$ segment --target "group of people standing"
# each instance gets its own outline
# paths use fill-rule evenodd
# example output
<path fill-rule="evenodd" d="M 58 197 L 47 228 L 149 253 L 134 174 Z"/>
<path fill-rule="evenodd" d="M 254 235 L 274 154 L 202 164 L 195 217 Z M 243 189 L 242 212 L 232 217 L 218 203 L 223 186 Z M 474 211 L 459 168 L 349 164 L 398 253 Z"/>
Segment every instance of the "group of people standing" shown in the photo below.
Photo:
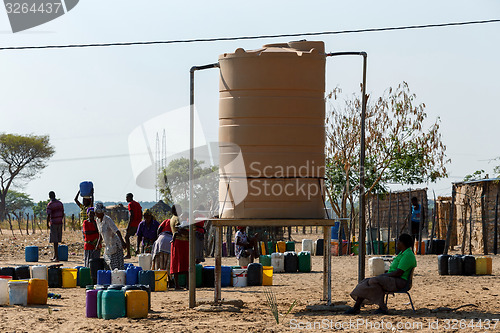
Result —
<path fill-rule="evenodd" d="M 179 276 L 188 273 L 189 267 L 189 237 L 188 228 L 189 224 L 187 214 L 183 214 L 180 206 L 175 204 L 172 208 L 172 218 L 165 220 L 160 224 L 149 209 L 143 211 L 139 203 L 133 200 L 133 193 L 127 193 L 126 198 L 128 203 L 129 217 L 124 238 L 110 216 L 106 215 L 106 209 L 101 201 L 94 202 L 93 191 L 91 197 L 84 197 L 81 203 L 79 200 L 80 190 L 74 199 L 81 211 L 80 215 L 83 221 L 82 226 L 84 241 L 84 260 L 86 268 L 90 266 L 90 259 L 99 259 L 104 242 L 103 258 L 111 270 L 124 268 L 124 259 L 131 258 L 130 244 L 130 237 L 137 235 L 137 253 L 151 253 L 153 259 L 151 269 L 169 270 L 169 274 L 174 282 L 176 289 L 179 289 Z M 47 207 L 47 225 L 50 230 L 50 242 L 54 244 L 54 256 L 51 261 L 59 261 L 58 254 L 58 245 L 62 239 L 62 227 L 64 212 L 63 204 L 57 198 L 52 190 L 49 194 L 50 201 Z M 204 221 L 199 221 L 195 224 L 196 232 L 196 263 L 204 261 Z M 198 208 L 203 211 L 203 206 Z M 195 217 L 199 217 L 198 213 Z"/>

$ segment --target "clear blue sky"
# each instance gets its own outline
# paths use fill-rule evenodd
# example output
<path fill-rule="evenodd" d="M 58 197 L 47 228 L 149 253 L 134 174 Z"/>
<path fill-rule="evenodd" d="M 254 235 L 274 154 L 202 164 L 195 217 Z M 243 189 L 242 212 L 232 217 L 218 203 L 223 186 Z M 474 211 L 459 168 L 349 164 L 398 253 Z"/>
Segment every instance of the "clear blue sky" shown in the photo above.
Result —
<path fill-rule="evenodd" d="M 290 41 L 290 37 L 277 39 L 188 44 L 54 50 L 0 51 L 0 132 L 49 134 L 57 152 L 46 169 L 23 189 L 36 201 L 45 199 L 49 190 L 54 190 L 63 201 L 72 201 L 81 180 L 93 180 L 99 200 L 124 201 L 126 192 L 133 192 L 138 200 L 155 200 L 155 191 L 136 186 L 129 156 L 128 137 L 137 126 L 167 112 L 189 106 L 189 70 L 191 66 L 216 62 L 219 54 L 233 51 L 237 48 L 254 49 L 266 43 Z M 245 3 L 237 1 L 173 1 L 83 0 L 67 14 L 53 21 L 25 32 L 12 34 L 5 11 L 0 10 L 0 46 L 43 45 L 163 40 L 309 32 L 427 24 L 500 18 L 500 1 L 486 1 L 254 1 Z M 491 174 L 495 163 L 488 161 L 499 156 L 497 127 L 500 119 L 497 98 L 499 89 L 500 65 L 498 61 L 500 23 L 484 25 L 315 37 L 307 39 L 323 40 L 328 51 L 366 51 L 368 55 L 368 92 L 375 96 L 405 80 L 420 101 L 426 104 L 429 121 L 441 116 L 443 139 L 448 147 L 450 178 L 427 186 L 440 194 L 450 193 L 451 183 L 478 169 L 484 169 Z M 197 75 L 197 109 L 207 140 L 217 141 L 218 73 L 214 70 Z M 346 93 L 358 92 L 361 75 L 361 60 L 356 58 L 327 60 L 327 90 L 340 85 Z"/>

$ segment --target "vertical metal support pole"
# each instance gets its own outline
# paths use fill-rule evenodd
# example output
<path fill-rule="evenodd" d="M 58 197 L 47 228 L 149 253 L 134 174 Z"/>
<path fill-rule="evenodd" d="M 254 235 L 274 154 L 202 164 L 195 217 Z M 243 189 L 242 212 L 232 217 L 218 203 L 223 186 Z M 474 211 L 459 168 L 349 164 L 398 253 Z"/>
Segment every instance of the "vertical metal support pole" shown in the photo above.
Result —
<path fill-rule="evenodd" d="M 219 67 L 218 63 L 201 66 L 193 66 L 190 70 L 190 130 L 189 128 L 190 140 L 189 167 L 189 206 L 188 211 L 189 215 L 189 272 L 188 276 L 189 286 L 189 307 L 193 309 L 196 305 L 196 286 L 195 243 L 195 218 L 193 213 L 194 209 L 193 204 L 194 192 L 193 185 L 194 176 L 193 172 L 194 166 L 194 105 L 195 101 L 194 86 L 194 75 L 195 71 Z"/>
<path fill-rule="evenodd" d="M 195 258 L 195 228 L 194 224 L 195 222 L 193 214 L 193 177 L 194 155 L 194 73 L 196 68 L 192 67 L 190 71 L 190 141 L 189 164 L 189 206 L 188 210 L 189 214 L 189 270 L 188 278 L 189 284 L 189 308 L 194 308 L 196 305 L 196 281 Z"/>
<path fill-rule="evenodd" d="M 328 251 L 326 251 L 327 257 L 326 255 L 327 267 L 327 305 L 331 305 L 331 301 L 332 295 L 331 296 L 332 286 L 332 277 L 331 256 L 331 246 L 328 246 Z M 327 239 L 331 240 L 331 228 L 327 227 L 326 228 L 326 235 Z"/>
<path fill-rule="evenodd" d="M 365 220 L 365 183 L 364 185 L 365 177 L 365 129 L 366 107 L 367 100 L 366 99 L 366 78 L 367 56 L 366 52 L 362 52 L 363 60 L 363 72 L 362 95 L 361 129 L 360 148 L 360 161 L 359 194 L 359 247 L 358 270 L 358 282 L 361 282 L 365 277 L 365 256 L 366 252 L 365 245 L 365 233 L 366 229 Z"/>
<path fill-rule="evenodd" d="M 214 285 L 215 289 L 214 292 L 214 303 L 218 303 L 221 299 L 221 272 L 222 240 L 222 226 L 216 226 L 215 243 L 215 278 Z"/>
<path fill-rule="evenodd" d="M 331 271 L 331 226 L 323 226 L 324 247 L 323 250 L 323 300 L 325 300 L 328 305 L 331 305 L 331 290 L 332 284 L 331 280 L 332 276 Z"/>

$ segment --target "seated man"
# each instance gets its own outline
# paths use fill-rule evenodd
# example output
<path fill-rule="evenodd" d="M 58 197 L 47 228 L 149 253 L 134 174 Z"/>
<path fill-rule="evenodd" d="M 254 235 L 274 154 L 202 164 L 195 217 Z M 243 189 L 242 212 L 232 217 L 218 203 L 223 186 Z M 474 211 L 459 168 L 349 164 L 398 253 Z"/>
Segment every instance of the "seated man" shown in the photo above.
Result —
<path fill-rule="evenodd" d="M 246 227 L 238 226 L 238 230 L 235 235 L 235 253 L 238 260 L 240 266 L 245 267 L 243 266 L 248 266 L 249 263 L 253 263 L 255 257 L 257 252 L 256 253 L 255 247 L 256 241 L 255 241 L 257 234 L 250 238 L 246 235 Z"/>
<path fill-rule="evenodd" d="M 354 306 L 345 312 L 347 314 L 356 314 L 360 312 L 361 305 L 365 299 L 379 306 L 379 309 L 374 312 L 377 314 L 388 314 L 388 310 L 384 301 L 385 292 L 394 292 L 404 288 L 410 275 L 411 270 L 417 266 L 415 255 L 412 250 L 413 238 L 408 234 L 401 234 L 397 243 L 397 247 L 400 252 L 394 259 L 388 272 L 375 277 L 365 279 L 357 285 L 350 295 L 356 302 Z"/>

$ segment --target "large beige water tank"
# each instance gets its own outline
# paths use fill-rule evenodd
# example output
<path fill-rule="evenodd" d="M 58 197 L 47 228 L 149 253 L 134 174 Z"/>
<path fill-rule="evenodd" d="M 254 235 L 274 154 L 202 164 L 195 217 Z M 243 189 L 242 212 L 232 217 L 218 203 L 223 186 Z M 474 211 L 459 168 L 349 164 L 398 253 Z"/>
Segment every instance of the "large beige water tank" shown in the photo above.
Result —
<path fill-rule="evenodd" d="M 227 53 L 219 56 L 220 72 L 219 141 L 220 153 L 220 175 L 219 190 L 220 218 L 324 218 L 325 214 L 322 195 L 325 170 L 325 103 L 324 99 L 325 83 L 325 55 L 323 41 L 300 41 L 287 43 L 264 45 L 261 49 L 249 51 L 238 49 L 233 53 Z"/>

